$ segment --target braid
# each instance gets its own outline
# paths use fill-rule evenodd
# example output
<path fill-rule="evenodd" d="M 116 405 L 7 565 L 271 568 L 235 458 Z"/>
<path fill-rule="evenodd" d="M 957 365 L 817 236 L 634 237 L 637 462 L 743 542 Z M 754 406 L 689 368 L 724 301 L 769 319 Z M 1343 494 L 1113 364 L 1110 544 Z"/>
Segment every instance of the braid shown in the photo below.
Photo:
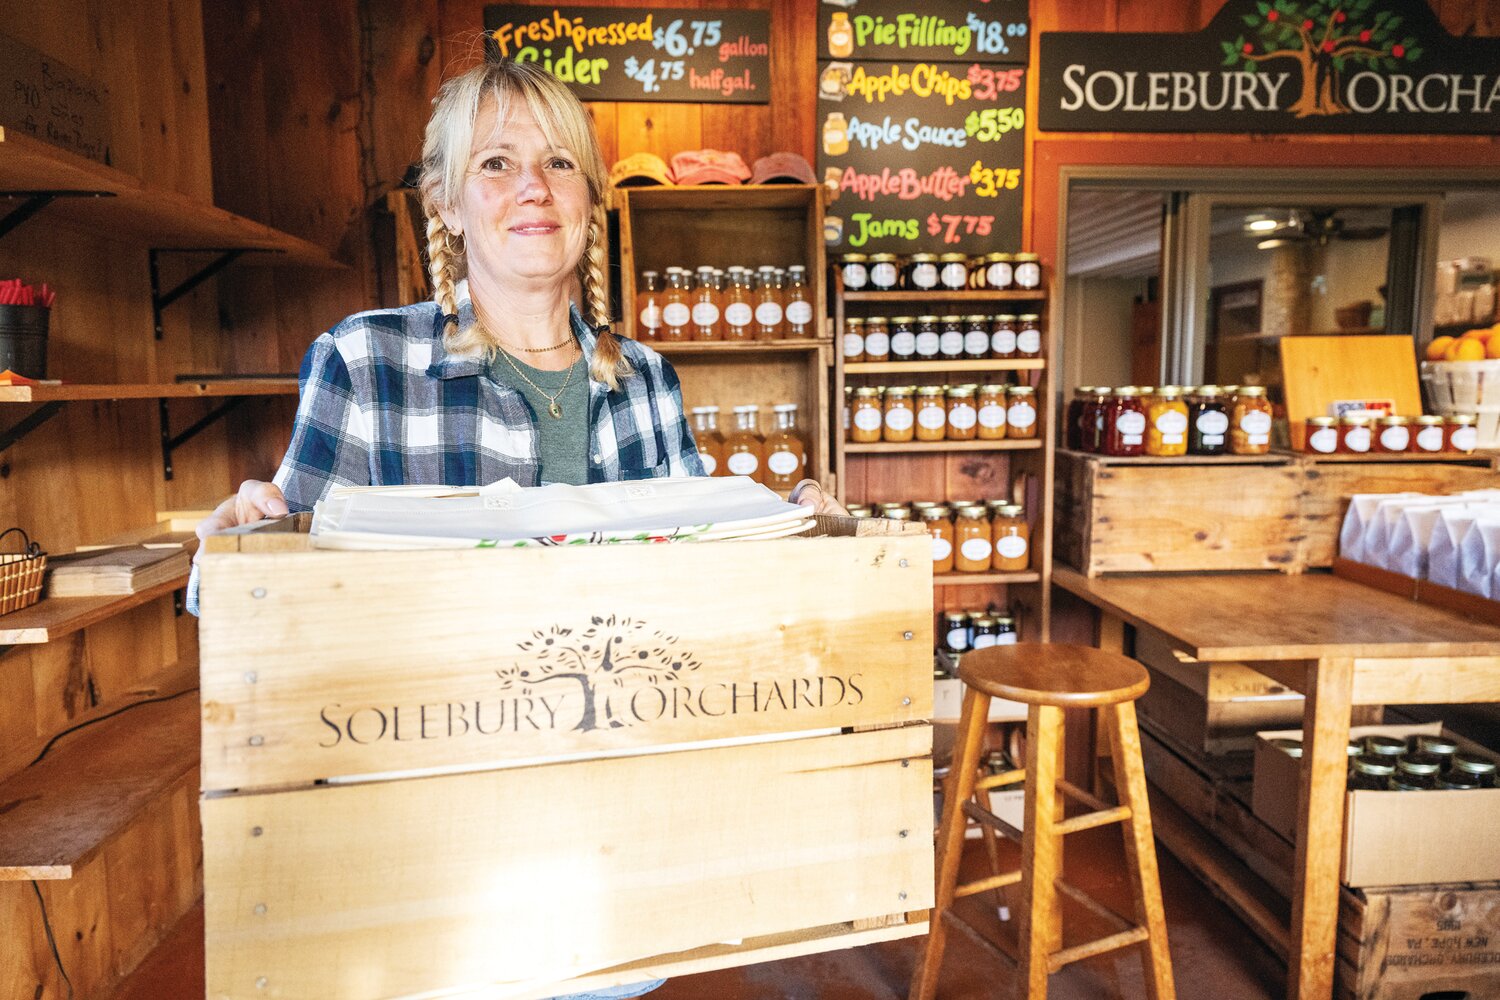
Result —
<path fill-rule="evenodd" d="M 610 321 L 607 278 L 608 252 L 604 236 L 607 224 L 603 203 L 595 203 L 590 224 L 588 247 L 579 267 L 579 276 L 584 299 L 581 310 L 590 324 L 597 328 L 607 326 Z M 619 378 L 633 374 L 633 370 L 623 356 L 616 335 L 608 331 L 598 333 L 590 370 L 591 377 L 606 384 L 613 390 L 619 388 Z"/>
<path fill-rule="evenodd" d="M 457 311 L 453 261 L 447 246 L 448 230 L 437 211 L 430 211 L 427 221 L 427 250 L 433 297 L 445 316 L 455 316 Z M 455 324 L 452 320 L 445 322 L 445 327 Z"/>

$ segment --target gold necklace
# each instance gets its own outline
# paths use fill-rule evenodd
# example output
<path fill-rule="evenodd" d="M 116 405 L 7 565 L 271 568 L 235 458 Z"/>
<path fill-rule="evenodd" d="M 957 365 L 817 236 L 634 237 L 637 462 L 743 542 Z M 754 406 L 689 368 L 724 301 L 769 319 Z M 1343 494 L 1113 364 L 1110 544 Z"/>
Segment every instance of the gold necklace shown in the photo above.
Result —
<path fill-rule="evenodd" d="M 517 348 L 510 345 L 501 345 L 511 351 L 519 351 L 529 353 L 546 353 L 560 349 L 574 342 L 574 337 L 570 334 L 555 344 L 547 347 L 537 348 L 527 348 L 525 347 Z"/>
<path fill-rule="evenodd" d="M 558 401 L 566 390 L 571 381 L 573 374 L 582 358 L 582 350 L 578 359 L 568 368 L 567 373 L 562 385 L 554 395 L 550 395 L 539 385 L 529 377 L 503 347 L 499 347 L 500 353 L 507 361 L 515 372 L 542 396 L 548 400 L 548 412 L 551 417 L 559 420 L 563 415 L 563 411 Z"/>

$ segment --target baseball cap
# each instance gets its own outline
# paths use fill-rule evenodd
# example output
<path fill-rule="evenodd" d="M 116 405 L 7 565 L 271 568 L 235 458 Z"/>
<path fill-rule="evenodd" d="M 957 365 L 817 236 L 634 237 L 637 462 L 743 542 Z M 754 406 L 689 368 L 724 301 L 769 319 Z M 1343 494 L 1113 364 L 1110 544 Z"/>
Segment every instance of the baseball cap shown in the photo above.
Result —
<path fill-rule="evenodd" d="M 616 162 L 610 170 L 610 185 L 616 187 L 629 187 L 659 185 L 671 185 L 672 181 L 666 164 L 659 156 L 644 152 L 634 154 Z"/>
<path fill-rule="evenodd" d="M 754 184 L 785 183 L 816 184 L 816 177 L 807 160 L 799 154 L 784 151 L 772 153 L 755 161 L 750 182 Z"/>
<path fill-rule="evenodd" d="M 673 156 L 671 162 L 671 172 L 673 180 L 680 185 L 711 184 L 741 184 L 751 176 L 751 171 L 737 153 L 710 149 L 684 151 Z"/>

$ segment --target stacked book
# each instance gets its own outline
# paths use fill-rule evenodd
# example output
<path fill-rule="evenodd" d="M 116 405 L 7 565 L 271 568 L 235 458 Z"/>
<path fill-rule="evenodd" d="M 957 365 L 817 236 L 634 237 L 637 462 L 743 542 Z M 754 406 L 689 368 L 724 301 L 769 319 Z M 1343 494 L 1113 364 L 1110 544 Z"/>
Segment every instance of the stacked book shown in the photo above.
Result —
<path fill-rule="evenodd" d="M 171 547 L 124 546 L 96 551 L 83 552 L 55 558 L 48 574 L 47 597 L 84 597 L 129 595 L 184 577 L 189 573 L 191 554 L 188 548 L 179 545 Z"/>

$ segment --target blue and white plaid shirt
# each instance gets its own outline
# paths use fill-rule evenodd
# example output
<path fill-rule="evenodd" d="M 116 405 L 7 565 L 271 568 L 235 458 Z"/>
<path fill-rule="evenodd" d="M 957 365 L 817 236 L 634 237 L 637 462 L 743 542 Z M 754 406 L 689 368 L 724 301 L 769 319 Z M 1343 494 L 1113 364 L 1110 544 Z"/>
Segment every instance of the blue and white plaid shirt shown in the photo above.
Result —
<path fill-rule="evenodd" d="M 440 309 L 434 302 L 354 314 L 312 342 L 299 374 L 300 398 L 289 449 L 274 479 L 292 511 L 309 510 L 336 485 L 485 485 L 508 476 L 522 486 L 540 485 L 537 418 L 518 391 L 490 377 L 485 361 L 449 355 L 443 345 Z M 602 383 L 589 379 L 589 482 L 706 475 L 685 418 L 679 382 L 670 364 L 647 346 L 622 337 L 620 348 L 635 371 L 614 392 Z M 570 317 L 588 365 L 597 337 L 574 309 Z M 457 286 L 460 324 L 473 323 L 473 311 L 465 281 Z"/>

